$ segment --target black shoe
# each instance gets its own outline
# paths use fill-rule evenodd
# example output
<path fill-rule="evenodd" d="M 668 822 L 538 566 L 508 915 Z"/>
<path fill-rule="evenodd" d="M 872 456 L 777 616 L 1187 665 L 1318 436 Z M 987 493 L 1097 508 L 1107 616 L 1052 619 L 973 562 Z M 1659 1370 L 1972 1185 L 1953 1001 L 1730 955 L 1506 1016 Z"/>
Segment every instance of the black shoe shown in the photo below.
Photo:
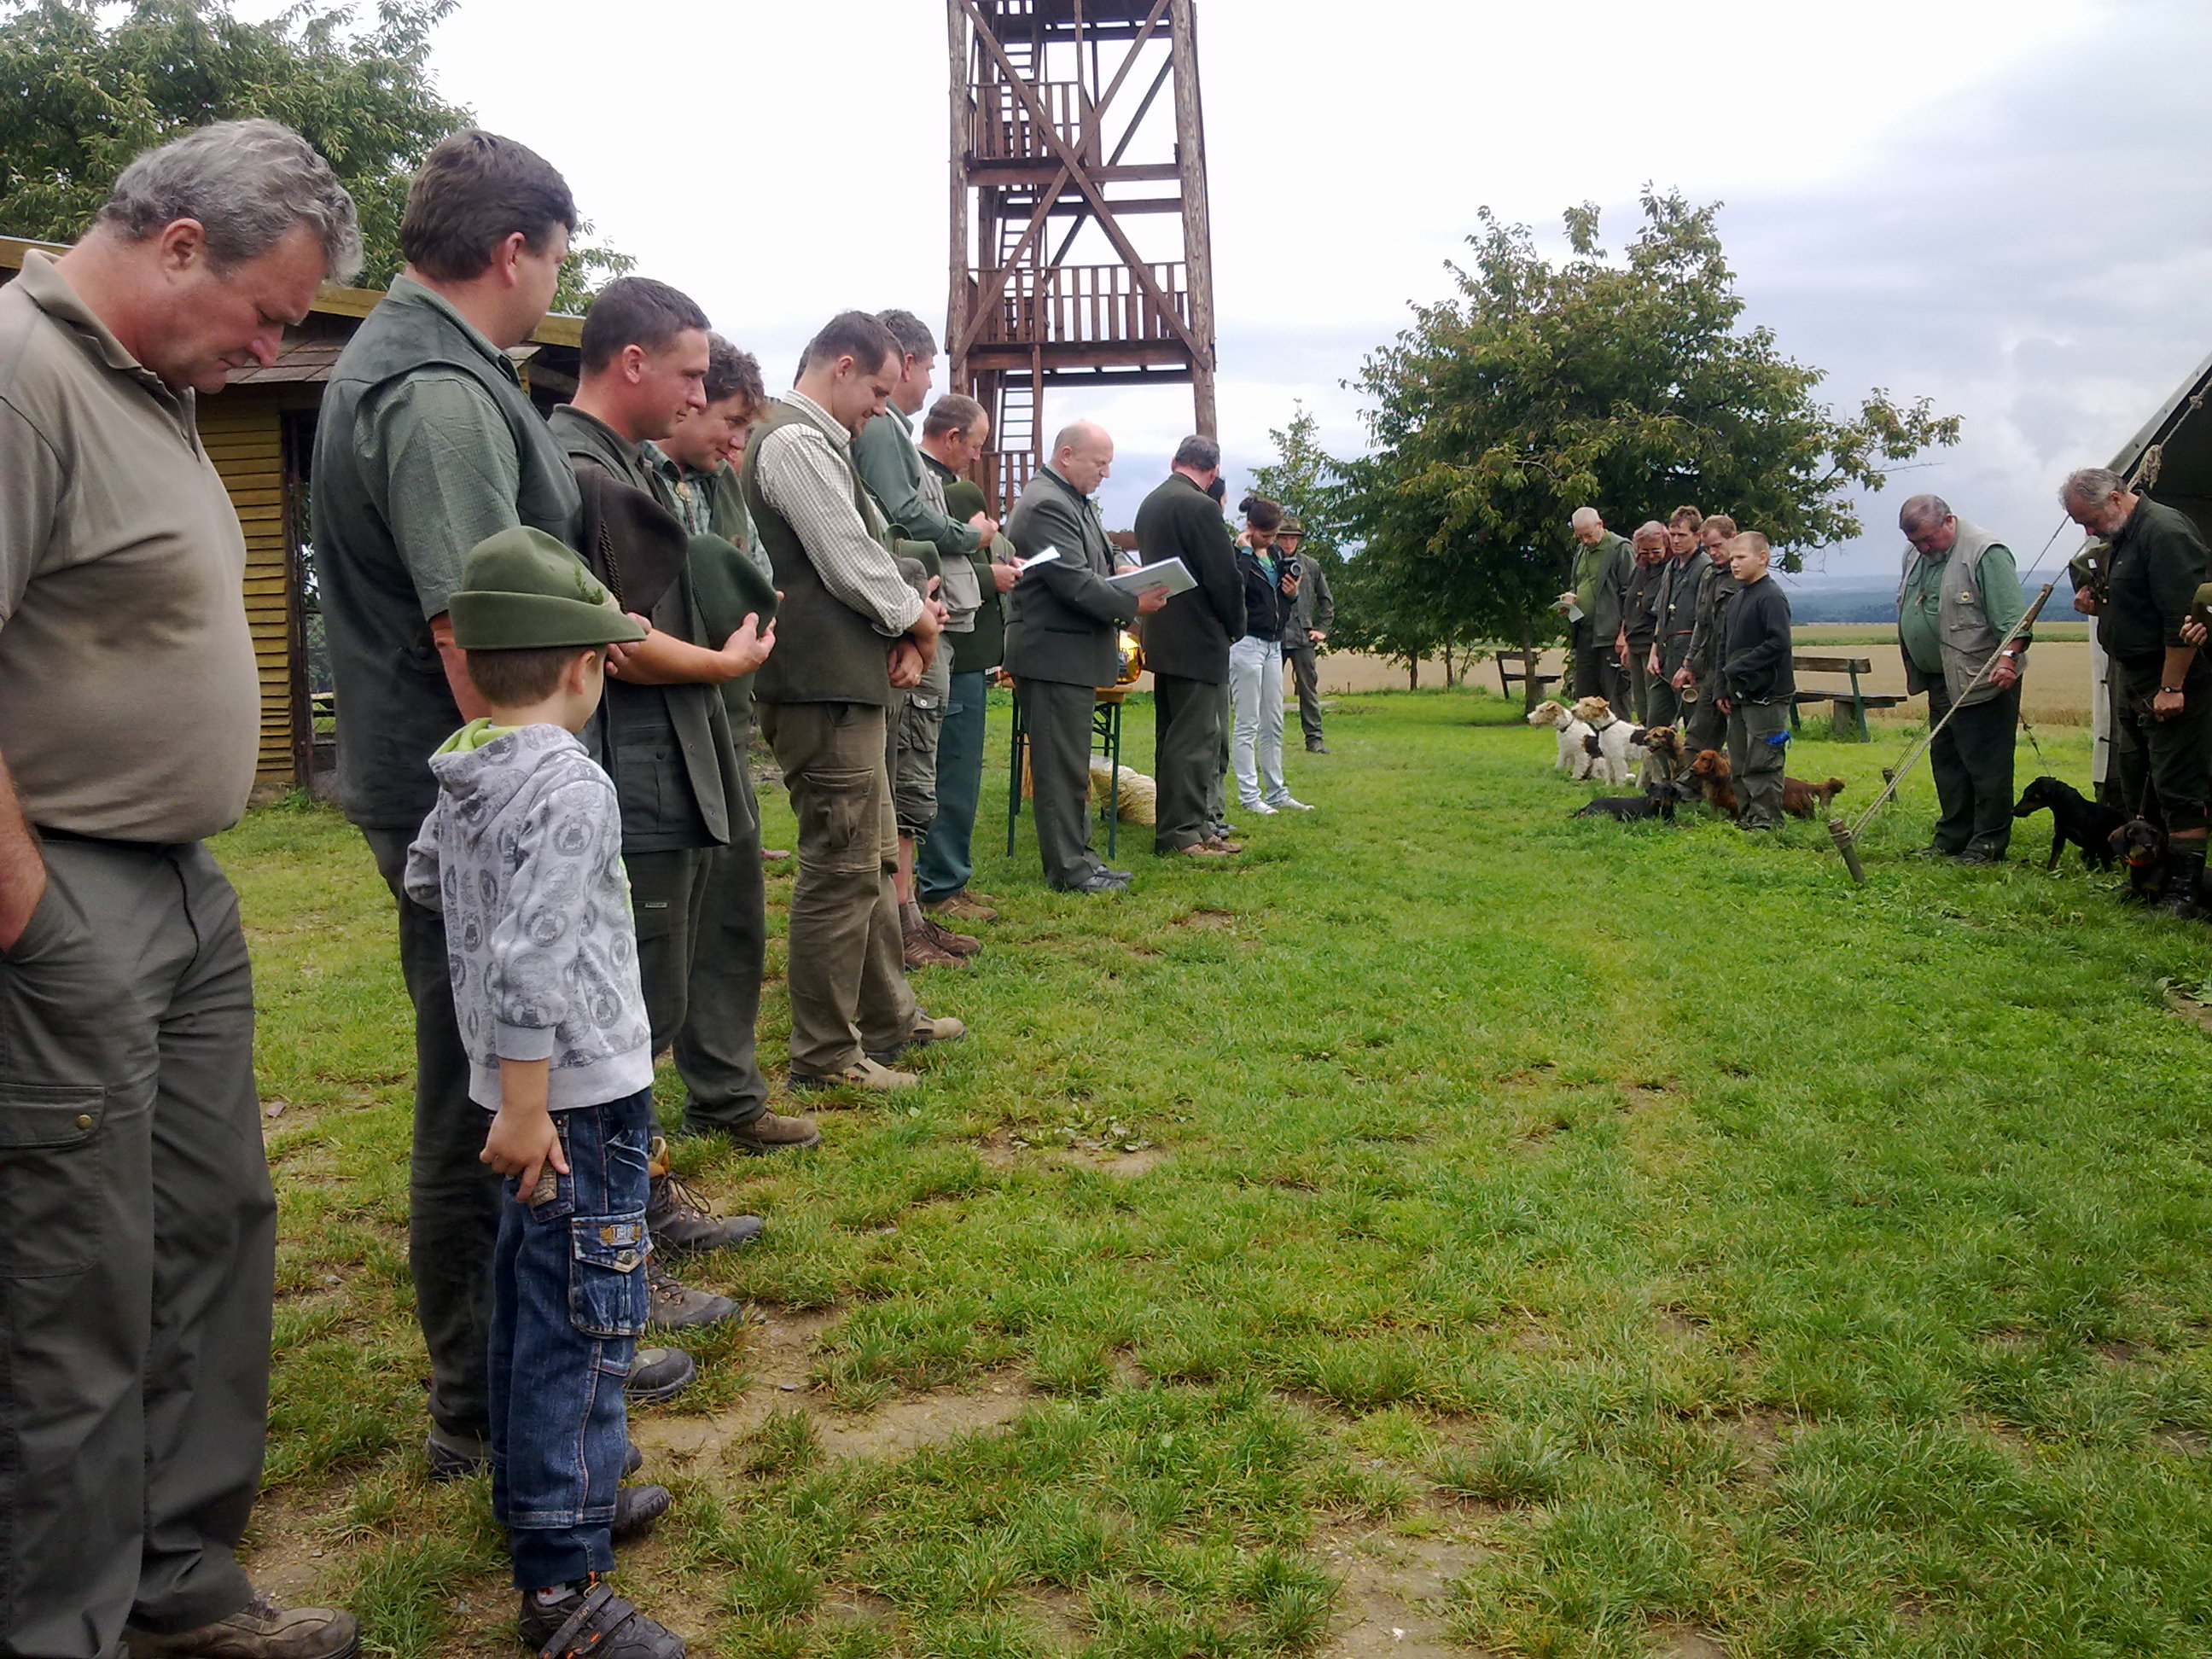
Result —
<path fill-rule="evenodd" d="M 1954 862 L 1963 866 L 1984 866 L 2001 865 L 2004 860 L 2002 855 L 1986 848 L 1970 848 L 1955 856 Z"/>
<path fill-rule="evenodd" d="M 1957 858 L 1960 854 L 1958 851 L 1931 843 L 1916 850 L 1911 855 L 1915 859 L 1925 860 L 1947 860 Z"/>
<path fill-rule="evenodd" d="M 1094 873 L 1081 882 L 1059 890 L 1066 892 L 1091 895 L 1123 892 L 1129 884 L 1129 878 L 1126 876 L 1118 877 L 1103 870 Z"/>
<path fill-rule="evenodd" d="M 489 1463 L 490 1452 L 488 1438 L 449 1432 L 434 1425 L 426 1437 L 424 1449 L 431 1481 L 443 1483 L 468 1478 Z"/>
<path fill-rule="evenodd" d="M 631 1404 L 649 1403 L 667 1400 L 684 1391 L 696 1378 L 696 1364 L 687 1352 L 674 1347 L 641 1346 L 635 1349 L 624 1386 L 625 1400 Z"/>
<path fill-rule="evenodd" d="M 615 1514 L 610 1528 L 611 1542 L 621 1543 L 633 1542 L 649 1534 L 659 1519 L 672 1506 L 672 1497 L 667 1488 L 654 1484 L 620 1487 L 616 1493 Z"/>
<path fill-rule="evenodd" d="M 1305 746 L 1307 753 L 1326 754 L 1330 752 L 1325 743 L 1319 739 L 1309 740 Z"/>
<path fill-rule="evenodd" d="M 521 1594 L 516 1632 L 522 1644 L 545 1659 L 684 1659 L 686 1649 L 684 1640 L 615 1594 L 611 1586 L 596 1575 L 555 1601 L 542 1603 L 532 1591 Z"/>
<path fill-rule="evenodd" d="M 2163 891 L 2152 908 L 2158 913 L 2184 920 L 2195 919 L 2202 914 L 2200 884 L 2207 864 L 2202 842 L 2190 850 L 2181 850 L 2176 843 L 2169 842 L 2165 867 L 2166 878 Z"/>

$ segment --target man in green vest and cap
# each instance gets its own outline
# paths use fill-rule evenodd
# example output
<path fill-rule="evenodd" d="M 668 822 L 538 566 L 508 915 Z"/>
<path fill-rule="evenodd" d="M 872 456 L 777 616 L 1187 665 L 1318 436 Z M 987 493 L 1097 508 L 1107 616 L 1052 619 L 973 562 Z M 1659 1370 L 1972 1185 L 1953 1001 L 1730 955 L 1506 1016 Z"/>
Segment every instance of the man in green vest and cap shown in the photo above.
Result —
<path fill-rule="evenodd" d="M 455 1023 L 442 918 L 404 893 L 405 852 L 436 799 L 430 754 L 466 720 L 485 714 L 453 637 L 447 607 L 471 548 L 495 533 L 523 524 L 574 546 L 581 502 L 568 461 L 522 387 L 508 350 L 530 338 L 551 302 L 578 212 L 564 179 L 545 160 L 512 139 L 469 130 L 437 144 L 410 185 L 399 234 L 405 269 L 342 351 L 323 396 L 313 457 L 313 538 L 337 708 L 338 787 L 345 814 L 360 828 L 397 902 L 401 967 L 415 1015 L 415 1111 L 409 1200 L 409 1265 L 431 1368 L 428 1454 L 434 1477 L 461 1476 L 489 1461 L 487 1382 L 492 1255 L 499 1219 L 500 1178 L 482 1162 L 483 1118 L 468 1095 L 468 1060 Z M 664 1399 L 689 1383 L 696 1368 L 678 1349 L 640 1348 L 629 1383 L 632 1399 Z"/>
<path fill-rule="evenodd" d="M 921 910 L 915 889 L 916 850 L 931 838 L 939 811 L 937 787 L 941 729 L 951 699 L 956 641 L 973 629 L 982 596 L 976 558 L 998 527 L 981 511 L 966 522 L 951 517 L 941 485 L 926 466 L 915 441 L 912 422 L 928 396 L 938 352 L 928 326 L 908 311 L 888 310 L 877 314 L 901 347 L 902 373 L 884 413 L 868 421 L 855 442 L 854 453 L 863 479 L 887 519 L 939 582 L 939 596 L 946 605 L 948 641 L 936 653 L 919 685 L 902 693 L 894 747 L 893 795 L 900 842 L 897 887 L 906 966 L 960 965 L 980 947 L 973 937 L 955 932 Z"/>
<path fill-rule="evenodd" d="M 951 690 L 939 736 L 936 821 L 915 861 L 916 893 L 926 911 L 949 920 L 988 921 L 997 918 L 989 896 L 971 891 L 973 835 L 983 773 L 988 675 L 1002 661 L 1005 631 L 1003 598 L 1020 573 L 995 534 L 971 555 L 979 601 L 969 631 L 953 633 Z M 990 416 L 977 401 L 959 393 L 949 393 L 937 399 L 924 419 L 920 446 L 923 465 L 942 492 L 947 515 L 963 525 L 988 520 L 983 492 L 967 475 L 978 465 L 989 439 Z"/>
<path fill-rule="evenodd" d="M 1899 510 L 1899 525 L 1911 549 L 1898 596 L 1899 636 L 1908 693 L 1927 692 L 1930 727 L 1943 724 L 1929 752 L 1941 809 L 1928 854 L 1970 865 L 1996 864 L 2005 857 L 2013 821 L 2014 748 L 2027 638 L 2014 639 L 1985 675 L 1981 671 L 2026 611 L 2012 552 L 1987 532 L 1954 515 L 1942 498 L 1923 493 L 1909 499 Z"/>
<path fill-rule="evenodd" d="M 860 312 L 838 314 L 808 344 L 793 391 L 770 404 L 748 446 L 742 477 L 745 502 L 780 590 L 779 648 L 757 678 L 763 732 L 775 751 L 798 823 L 799 845 L 789 914 L 792 1086 L 805 1090 L 850 1085 L 873 1091 L 906 1088 L 920 1079 L 890 1062 L 915 1047 L 965 1036 L 962 1023 L 921 1011 L 906 981 L 895 884 L 898 848 L 889 779 L 889 720 L 896 690 L 915 685 L 940 642 L 946 608 L 915 592 L 887 543 L 887 530 L 851 453 L 857 430 L 884 410 L 901 372 L 899 345 L 880 322 Z"/>
<path fill-rule="evenodd" d="M 1628 541 L 1607 529 L 1598 511 L 1586 505 L 1574 511 L 1571 526 L 1578 547 L 1573 563 L 1572 586 L 1560 597 L 1558 607 L 1571 626 L 1569 657 L 1574 696 L 1604 696 L 1617 713 L 1627 714 L 1629 696 L 1626 662 L 1628 644 L 1625 630 L 1625 606 L 1635 556 Z"/>

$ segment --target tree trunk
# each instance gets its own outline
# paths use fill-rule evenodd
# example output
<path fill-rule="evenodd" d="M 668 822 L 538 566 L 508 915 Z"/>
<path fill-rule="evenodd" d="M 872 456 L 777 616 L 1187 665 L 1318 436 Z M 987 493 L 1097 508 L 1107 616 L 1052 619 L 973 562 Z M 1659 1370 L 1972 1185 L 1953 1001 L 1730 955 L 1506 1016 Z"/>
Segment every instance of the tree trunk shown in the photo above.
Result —
<path fill-rule="evenodd" d="M 1409 675 L 1409 690 L 1417 691 L 1419 688 L 1419 657 L 1418 653 L 1410 653 L 1407 659 Z"/>
<path fill-rule="evenodd" d="M 1455 668 L 1453 647 L 1448 644 L 1443 647 L 1443 656 L 1445 688 L 1450 690 L 1458 684 Z"/>

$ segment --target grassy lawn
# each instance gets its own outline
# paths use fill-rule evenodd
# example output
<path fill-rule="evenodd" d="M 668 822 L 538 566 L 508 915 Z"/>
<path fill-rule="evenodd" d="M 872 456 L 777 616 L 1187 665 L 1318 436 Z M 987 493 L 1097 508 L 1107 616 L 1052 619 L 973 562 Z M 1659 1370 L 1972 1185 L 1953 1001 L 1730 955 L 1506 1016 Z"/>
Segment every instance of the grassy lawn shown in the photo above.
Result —
<path fill-rule="evenodd" d="M 1242 823 L 1252 849 L 1231 869 L 1162 867 L 1141 830 L 1121 848 L 1139 883 L 1119 902 L 1048 895 L 1024 820 L 1018 856 L 1003 857 L 1004 770 L 988 781 L 977 881 L 1005 909 L 974 969 L 923 976 L 925 1000 L 973 1027 L 896 1105 L 828 1110 L 820 1151 L 760 1161 L 685 1144 L 678 1164 L 704 1194 L 771 1222 L 759 1245 L 684 1270 L 767 1316 L 700 1343 L 701 1385 L 632 1425 L 678 1509 L 624 1564 L 624 1589 L 710 1653 L 744 1656 L 1329 1655 L 2143 1656 L 2212 1653 L 2212 1109 L 2206 1032 L 2166 1012 L 2160 981 L 2203 981 L 2212 962 L 2204 927 L 2118 914 L 2104 878 L 2041 872 L 2047 817 L 1994 873 L 1910 862 L 1932 815 L 1924 771 L 1864 840 L 1873 880 L 1854 890 L 1816 824 L 1751 845 L 1724 823 L 1626 826 L 1566 816 L 1588 791 L 1550 773 L 1553 742 L 1493 696 L 1455 691 L 1339 699 L 1327 757 L 1292 755 L 1291 787 L 1321 811 Z M 502 1561 L 481 1483 L 437 1489 L 419 1474 L 422 1371 L 404 1260 L 410 1040 L 385 897 L 356 836 L 330 814 L 261 812 L 225 840 L 261 963 L 261 1072 L 284 1222 L 270 1486 L 256 1570 L 283 1593 L 349 1597 L 377 1652 L 406 1656 L 513 1651 Z M 1868 746 L 1801 742 L 1791 773 L 1850 781 L 1840 810 L 1869 800 L 1904 739 L 1887 727 Z M 2087 734 L 2045 732 L 2050 769 L 2084 781 Z M 1150 708 L 1132 702 L 1127 761 L 1148 766 Z M 771 988 L 763 1053 L 781 1058 L 783 1009 Z M 768 840 L 792 844 L 780 799 Z"/>

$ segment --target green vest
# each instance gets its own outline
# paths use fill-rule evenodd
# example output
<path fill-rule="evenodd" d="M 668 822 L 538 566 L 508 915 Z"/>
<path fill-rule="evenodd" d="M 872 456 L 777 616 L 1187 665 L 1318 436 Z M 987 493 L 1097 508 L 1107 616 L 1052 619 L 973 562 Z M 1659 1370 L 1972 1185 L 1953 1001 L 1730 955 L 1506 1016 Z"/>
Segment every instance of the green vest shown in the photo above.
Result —
<path fill-rule="evenodd" d="M 520 470 L 514 507 L 518 522 L 573 544 L 580 501 L 567 457 L 522 389 L 512 362 L 483 344 L 431 291 L 403 278 L 367 318 L 343 349 L 324 392 L 317 427 L 311 500 L 318 584 L 338 708 L 340 791 L 349 818 L 368 828 L 414 830 L 435 803 L 438 787 L 428 765 L 430 755 L 461 723 L 406 557 L 391 537 L 387 477 L 369 476 L 353 441 L 362 401 L 390 383 L 433 369 L 457 373 L 481 385 L 499 412 Z"/>
<path fill-rule="evenodd" d="M 1917 588 L 1916 575 L 1938 584 L 1936 628 L 1944 682 L 1954 704 L 1978 704 L 1999 696 L 1999 689 L 1987 678 L 1969 695 L 1962 695 L 2000 643 L 2001 633 L 1986 612 L 1979 568 L 1984 556 L 1999 544 L 1996 538 L 1963 519 L 1955 520 L 1955 543 L 1939 563 L 1917 555 L 1899 589 L 1900 637 L 1905 630 L 1904 614 L 1910 592 Z M 1905 653 L 1909 692 L 1924 690 L 1929 678 L 1907 648 Z"/>
<path fill-rule="evenodd" d="M 887 655 L 890 641 L 866 618 L 832 594 L 823 584 L 797 531 L 766 499 L 759 484 L 757 463 L 772 435 L 793 423 L 819 423 L 797 404 L 779 398 L 764 413 L 749 443 L 740 482 L 759 545 L 767 554 L 782 600 L 778 611 L 778 647 L 755 676 L 755 696 L 764 703 L 847 702 L 890 708 L 894 704 Z M 880 539 L 881 524 L 847 447 L 842 452 L 855 510 Z"/>

